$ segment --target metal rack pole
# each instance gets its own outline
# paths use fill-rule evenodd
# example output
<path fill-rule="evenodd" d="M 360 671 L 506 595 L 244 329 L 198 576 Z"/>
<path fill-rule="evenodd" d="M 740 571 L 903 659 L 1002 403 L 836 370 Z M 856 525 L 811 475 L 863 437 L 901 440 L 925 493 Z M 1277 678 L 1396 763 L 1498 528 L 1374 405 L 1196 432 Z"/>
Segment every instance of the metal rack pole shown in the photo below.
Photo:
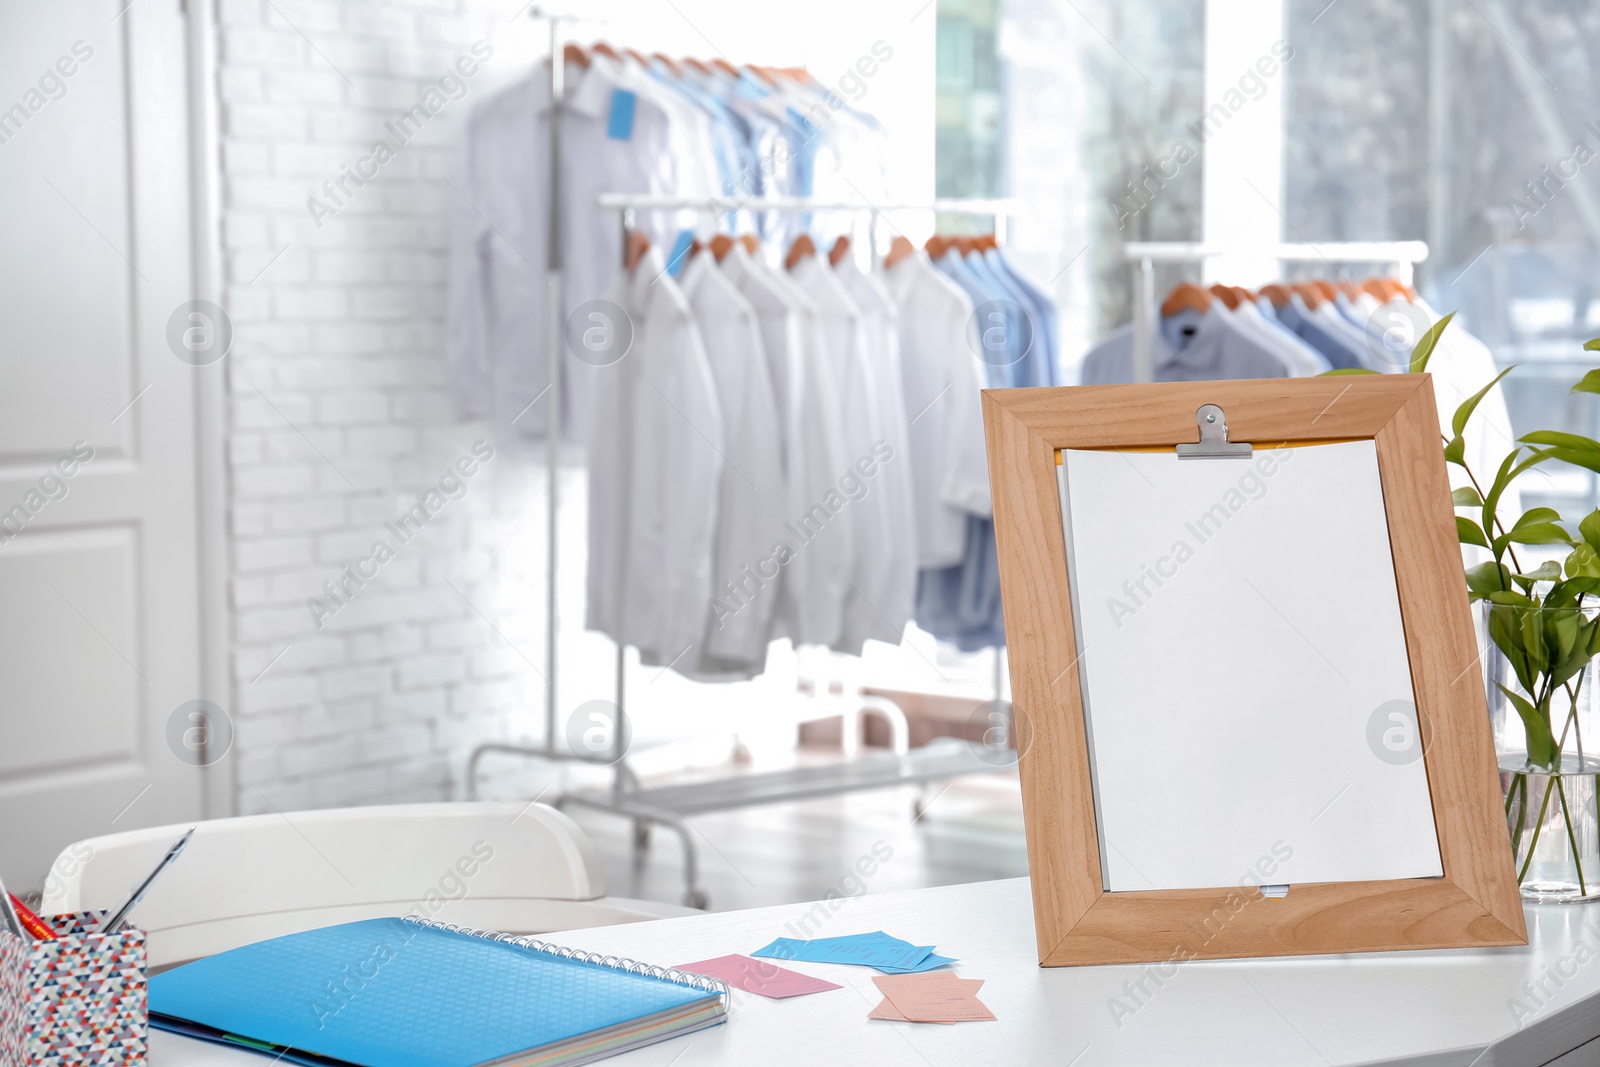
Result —
<path fill-rule="evenodd" d="M 561 433 L 561 358 L 564 341 L 564 283 L 560 227 L 561 131 L 564 100 L 564 60 L 560 38 L 560 17 L 548 14 L 550 70 L 549 147 L 550 158 L 547 263 L 548 292 L 547 317 L 547 438 L 546 447 L 547 511 L 545 731 L 544 746 L 548 753 L 556 752 L 557 689 L 558 667 L 559 489 Z"/>

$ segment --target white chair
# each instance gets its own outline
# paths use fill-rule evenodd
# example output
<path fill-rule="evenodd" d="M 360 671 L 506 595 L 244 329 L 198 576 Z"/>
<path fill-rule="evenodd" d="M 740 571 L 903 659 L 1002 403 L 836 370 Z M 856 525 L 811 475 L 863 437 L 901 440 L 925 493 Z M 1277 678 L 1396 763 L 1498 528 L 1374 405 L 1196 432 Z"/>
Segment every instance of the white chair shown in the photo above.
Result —
<path fill-rule="evenodd" d="M 589 840 L 569 817 L 541 803 L 476 802 L 397 805 L 269 814 L 200 822 L 184 852 L 155 882 L 130 918 L 149 933 L 149 965 L 161 967 L 288 933 L 367 918 L 411 914 L 473 927 L 529 934 L 701 913 L 679 906 L 605 896 L 604 878 Z M 116 906 L 189 826 L 177 824 L 86 839 L 63 850 L 46 881 L 42 910 L 47 914 Z"/>

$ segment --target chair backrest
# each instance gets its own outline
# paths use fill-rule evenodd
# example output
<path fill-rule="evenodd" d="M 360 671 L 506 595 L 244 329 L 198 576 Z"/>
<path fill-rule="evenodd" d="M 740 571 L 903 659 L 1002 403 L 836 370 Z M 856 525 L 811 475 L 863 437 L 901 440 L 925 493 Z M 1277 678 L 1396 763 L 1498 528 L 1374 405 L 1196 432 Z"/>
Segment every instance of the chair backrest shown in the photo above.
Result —
<path fill-rule="evenodd" d="M 597 916 L 593 903 L 605 894 L 603 876 L 588 838 L 567 816 L 545 805 L 514 801 L 380 806 L 249 816 L 200 822 L 184 853 L 164 872 L 132 914 L 131 921 L 150 933 L 151 966 L 161 966 L 286 933 L 365 918 L 414 913 L 467 926 L 531 933 L 626 920 Z M 50 870 L 42 905 L 46 914 L 116 906 L 188 827 L 180 824 L 91 838 L 67 847 Z"/>

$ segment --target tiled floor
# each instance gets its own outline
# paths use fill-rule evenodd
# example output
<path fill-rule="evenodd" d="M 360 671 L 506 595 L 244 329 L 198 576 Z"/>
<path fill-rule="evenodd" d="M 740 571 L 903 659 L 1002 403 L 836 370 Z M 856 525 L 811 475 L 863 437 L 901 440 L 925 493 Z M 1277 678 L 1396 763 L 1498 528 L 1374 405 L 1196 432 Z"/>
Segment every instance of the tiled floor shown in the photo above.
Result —
<path fill-rule="evenodd" d="M 929 787 L 925 814 L 913 819 L 914 788 L 904 787 L 696 816 L 690 822 L 700 859 L 700 885 L 709 894 L 711 910 L 729 910 L 819 899 L 831 890 L 846 896 L 1025 875 L 1027 870 L 1018 782 L 1013 774 L 971 777 Z M 677 834 L 656 830 L 646 851 L 633 855 L 631 822 L 574 807 L 568 811 L 590 836 L 602 857 L 610 894 L 680 903 L 684 887 Z M 860 864 L 864 856 L 878 861 Z"/>

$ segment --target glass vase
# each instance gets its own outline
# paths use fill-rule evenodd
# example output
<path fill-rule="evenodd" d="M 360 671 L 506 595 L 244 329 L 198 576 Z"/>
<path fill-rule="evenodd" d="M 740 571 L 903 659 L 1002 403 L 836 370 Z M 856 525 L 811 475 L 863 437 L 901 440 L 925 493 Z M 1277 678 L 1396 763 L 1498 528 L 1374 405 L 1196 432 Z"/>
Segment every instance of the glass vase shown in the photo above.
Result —
<path fill-rule="evenodd" d="M 1525 900 L 1552 903 L 1578 903 L 1600 899 L 1600 821 L 1597 817 L 1597 792 L 1600 788 L 1600 759 L 1567 754 L 1561 758 L 1559 771 L 1536 768 L 1514 755 L 1501 758 L 1500 776 L 1521 894 Z"/>
<path fill-rule="evenodd" d="M 1600 819 L 1597 815 L 1597 791 L 1600 787 L 1600 754 L 1585 750 L 1600 750 L 1600 725 L 1595 716 L 1596 669 L 1594 659 L 1549 698 L 1549 717 L 1560 757 L 1549 767 L 1530 762 L 1524 723 L 1503 688 L 1528 698 L 1504 653 L 1487 637 L 1488 604 L 1482 604 L 1478 616 L 1480 650 L 1504 802 L 1522 897 L 1529 901 L 1552 903 L 1581 903 L 1600 898 Z M 1581 614 L 1592 620 L 1598 609 L 1586 605 Z"/>

